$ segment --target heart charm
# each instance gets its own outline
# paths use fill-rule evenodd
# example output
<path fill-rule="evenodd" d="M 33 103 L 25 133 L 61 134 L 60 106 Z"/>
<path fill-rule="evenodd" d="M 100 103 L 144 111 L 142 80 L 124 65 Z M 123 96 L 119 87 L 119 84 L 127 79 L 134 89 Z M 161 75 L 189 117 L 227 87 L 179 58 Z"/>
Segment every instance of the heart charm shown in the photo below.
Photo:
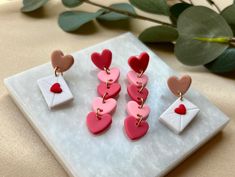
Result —
<path fill-rule="evenodd" d="M 144 52 L 142 53 L 138 56 L 133 56 L 128 59 L 128 63 L 129 65 L 132 69 L 133 70 L 138 73 L 144 73 L 147 68 L 149 61 L 149 57 L 148 53 Z"/>
<path fill-rule="evenodd" d="M 62 51 L 58 50 L 57 50 L 53 52 L 51 56 L 51 60 L 53 68 L 54 68 L 58 67 L 58 71 L 61 72 L 63 72 L 67 70 L 73 65 L 74 61 L 74 60 L 73 56 L 69 55 L 64 55 Z"/>
<path fill-rule="evenodd" d="M 144 120 L 141 122 L 139 126 L 137 126 L 137 124 L 138 120 L 134 117 L 132 116 L 130 116 L 126 118 L 124 122 L 125 131 L 127 135 L 131 140 L 135 140 L 140 138 L 144 136 L 147 132 L 149 128 L 149 127 L 148 123 Z"/>
<path fill-rule="evenodd" d="M 105 93 L 107 93 L 106 97 L 105 97 L 106 99 L 111 98 L 113 98 L 117 96 L 121 90 L 121 87 L 119 83 L 108 84 L 108 85 L 105 83 L 100 83 L 97 88 L 97 91 L 101 97 L 104 96 Z"/>
<path fill-rule="evenodd" d="M 107 83 L 105 82 L 109 81 L 109 83 L 113 83 L 117 81 L 120 75 L 120 70 L 117 68 L 112 68 L 111 70 L 110 68 L 110 73 L 108 74 L 107 75 L 106 71 L 100 71 L 98 74 L 98 79 L 102 82 Z"/>
<path fill-rule="evenodd" d="M 62 90 L 59 83 L 55 83 L 50 87 L 50 91 L 54 93 L 61 93 L 62 91 Z"/>
<path fill-rule="evenodd" d="M 136 84 L 134 85 L 139 86 L 139 83 L 141 83 L 145 85 L 147 84 L 148 80 L 148 76 L 144 74 L 140 77 L 139 78 L 137 73 L 133 71 L 129 71 L 127 75 L 128 82 L 131 84 Z"/>
<path fill-rule="evenodd" d="M 102 133 L 105 130 L 110 127 L 111 123 L 112 123 L 112 119 L 111 115 L 107 114 L 101 115 L 98 117 L 97 117 L 95 112 L 91 112 L 87 115 L 86 122 L 87 126 L 91 133 L 96 134 Z"/>
<path fill-rule="evenodd" d="M 186 106 L 185 108 L 184 104 L 180 104 L 176 109 L 175 107 L 175 111 L 174 109 L 175 113 L 182 115 L 185 115 L 186 113 Z"/>
<path fill-rule="evenodd" d="M 169 78 L 167 84 L 168 82 L 168 86 L 171 91 L 174 95 L 179 96 L 179 94 L 180 92 L 183 96 L 186 93 L 189 88 L 191 84 L 191 77 L 189 75 L 185 75 L 183 76 L 179 79 L 175 76 L 173 76 Z"/>
<path fill-rule="evenodd" d="M 96 52 L 94 53 L 92 53 L 91 57 L 92 61 L 99 69 L 104 70 L 104 68 L 109 69 L 110 66 L 112 61 L 112 52 L 110 50 L 106 49 L 104 49 L 101 54 Z"/>
<path fill-rule="evenodd" d="M 144 118 L 142 119 L 147 119 L 148 116 L 150 112 L 150 109 L 148 105 L 143 105 L 142 109 L 141 107 L 140 109 L 140 105 L 134 101 L 129 101 L 127 105 L 127 111 L 129 115 L 135 117 L 137 119 L 140 117 L 137 115 L 140 115 Z"/>
<path fill-rule="evenodd" d="M 101 115 L 102 115 L 106 114 L 111 113 L 115 110 L 116 106 L 117 103 L 115 99 L 111 98 L 105 100 L 105 103 L 103 103 L 103 98 L 99 97 L 97 97 L 93 100 L 92 107 L 94 112 L 97 112 L 97 108 L 98 109 L 102 110 L 98 113 Z"/>
<path fill-rule="evenodd" d="M 133 84 L 130 84 L 127 88 L 128 95 L 130 96 L 132 100 L 136 101 L 137 103 L 141 104 L 141 99 L 140 99 L 141 97 L 144 101 L 146 100 L 148 96 L 148 92 L 147 88 L 144 88 L 140 93 L 139 89 L 140 91 L 140 88 Z"/>

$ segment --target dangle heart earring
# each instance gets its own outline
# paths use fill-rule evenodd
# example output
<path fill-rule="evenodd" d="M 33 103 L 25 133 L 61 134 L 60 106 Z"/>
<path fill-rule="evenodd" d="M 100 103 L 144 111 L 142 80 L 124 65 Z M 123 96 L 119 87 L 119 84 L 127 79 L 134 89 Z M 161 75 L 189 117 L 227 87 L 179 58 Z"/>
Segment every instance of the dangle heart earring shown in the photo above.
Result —
<path fill-rule="evenodd" d="M 175 96 L 179 97 L 165 112 L 161 115 L 159 120 L 164 124 L 170 129 L 176 133 L 178 134 L 182 132 L 185 128 L 194 118 L 198 113 L 199 111 L 198 107 L 196 106 L 185 98 L 184 99 L 184 94 L 186 93 L 189 88 L 191 84 L 191 77 L 188 75 L 184 75 L 179 79 L 175 76 L 173 76 L 169 78 L 167 83 L 170 90 Z"/>
<path fill-rule="evenodd" d="M 97 76 L 101 83 L 97 86 L 97 90 L 98 94 L 102 97 L 96 97 L 93 101 L 92 106 L 93 112 L 91 112 L 87 115 L 87 119 L 86 120 L 87 126 L 91 133 L 95 134 L 99 134 L 103 132 L 109 128 L 112 122 L 112 118 L 111 114 L 113 113 L 116 108 L 117 102 L 114 98 L 118 96 L 119 92 L 121 91 L 121 87 L 119 83 L 117 83 L 117 81 L 120 75 L 120 72 L 118 68 L 109 68 L 111 64 L 112 60 L 112 53 L 110 50 L 106 49 L 104 50 L 103 50 L 101 54 L 97 53 L 96 52 L 91 55 L 91 59 L 94 64 L 101 70 L 98 74 Z"/>
<path fill-rule="evenodd" d="M 69 55 L 64 55 L 62 51 L 58 50 L 52 52 L 51 59 L 52 66 L 54 69 L 54 75 L 49 76 L 42 78 L 41 78 L 37 81 L 38 85 L 47 104 L 49 108 L 53 108 L 54 107 L 68 102 L 72 100 L 73 96 L 70 90 L 63 77 L 63 73 L 69 69 L 73 64 L 74 60 L 73 56 Z"/>
<path fill-rule="evenodd" d="M 148 77 L 144 73 L 147 68 L 149 61 L 149 56 L 145 51 L 138 56 L 133 56 L 128 59 L 128 64 L 132 69 L 133 70 L 128 72 L 127 76 L 128 82 L 129 80 L 129 85 L 127 89 L 128 94 L 132 100 L 133 101 L 129 101 L 127 105 L 127 109 L 128 117 L 125 118 L 124 122 L 124 126 L 126 134 L 131 140 L 136 140 L 144 136 L 147 132 L 149 128 L 149 126 L 146 120 L 150 112 L 150 109 L 148 105 L 144 104 L 148 96 L 148 92 L 147 88 L 145 88 L 148 81 Z"/>

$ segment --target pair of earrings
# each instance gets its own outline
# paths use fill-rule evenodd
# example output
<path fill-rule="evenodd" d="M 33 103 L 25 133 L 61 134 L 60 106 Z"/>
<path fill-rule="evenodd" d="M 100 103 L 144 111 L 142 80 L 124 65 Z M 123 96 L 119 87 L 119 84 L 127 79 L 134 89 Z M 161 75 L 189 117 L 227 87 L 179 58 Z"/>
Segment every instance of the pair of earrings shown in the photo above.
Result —
<path fill-rule="evenodd" d="M 112 60 L 112 52 L 106 48 L 101 54 L 97 53 L 93 53 L 91 56 L 92 61 L 101 71 L 97 74 L 100 83 L 97 87 L 97 91 L 100 96 L 94 99 L 92 106 L 93 111 L 87 115 L 87 125 L 92 134 L 100 134 L 109 128 L 112 122 L 112 113 L 115 111 L 117 104 L 116 98 L 118 97 L 121 87 L 118 81 L 120 74 L 120 70 L 117 68 L 110 68 Z M 127 92 L 131 100 L 127 104 L 127 111 L 128 115 L 124 120 L 124 126 L 126 135 L 132 140 L 138 139 L 144 136 L 148 132 L 149 126 L 147 120 L 150 111 L 150 107 L 144 103 L 148 96 L 148 90 L 146 87 L 148 80 L 148 76 L 144 74 L 147 68 L 149 61 L 149 55 L 144 52 L 137 56 L 133 56 L 129 58 L 128 63 L 132 70 L 128 72 L 127 77 L 129 84 L 127 87 Z M 191 76 L 185 75 L 179 79 L 175 76 L 170 77 L 167 83 L 170 90 L 175 96 L 179 97 L 175 102 L 166 109 L 158 120 L 177 134 L 181 133 L 194 118 L 198 114 L 199 110 L 197 106 L 196 106 L 188 100 L 183 97 L 191 85 Z M 64 55 L 61 51 L 57 50 L 52 53 L 51 58 L 52 67 L 54 68 L 54 75 L 48 76 L 38 80 L 38 84 L 41 91 L 49 108 L 51 108 L 73 100 L 73 96 L 63 77 L 63 73 L 68 70 L 74 64 L 74 58 L 70 55 Z"/>
<path fill-rule="evenodd" d="M 112 118 L 111 114 L 115 111 L 117 103 L 115 99 L 118 95 L 121 90 L 121 86 L 117 82 L 120 75 L 120 70 L 117 68 L 109 68 L 111 64 L 112 58 L 112 54 L 110 50 L 106 49 L 100 54 L 95 52 L 91 56 L 91 61 L 95 64 L 97 68 L 101 69 L 97 76 L 101 83 L 98 85 L 97 90 L 98 94 L 101 96 L 94 99 L 92 103 L 92 107 L 93 111 L 88 114 L 86 120 L 87 126 L 90 132 L 94 134 L 99 134 L 105 132 L 110 126 L 112 122 Z M 144 52 L 138 56 L 133 56 L 129 58 L 128 63 L 132 70 L 128 72 L 127 77 L 129 84 L 127 88 L 127 92 L 131 100 L 127 104 L 127 109 L 128 117 L 124 121 L 124 126 L 126 134 L 131 140 L 139 139 L 147 133 L 149 126 L 146 120 L 149 114 L 150 110 L 149 106 L 144 104 L 146 100 L 148 95 L 148 91 L 146 87 L 148 81 L 148 77 L 144 73 L 147 68 L 149 61 L 149 55 Z"/>

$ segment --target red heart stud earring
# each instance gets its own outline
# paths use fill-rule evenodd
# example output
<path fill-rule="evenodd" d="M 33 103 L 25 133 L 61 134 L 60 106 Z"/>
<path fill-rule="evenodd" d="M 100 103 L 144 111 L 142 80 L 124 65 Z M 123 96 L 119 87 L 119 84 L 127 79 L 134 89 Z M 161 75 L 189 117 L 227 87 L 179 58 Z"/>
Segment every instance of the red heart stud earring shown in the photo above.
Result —
<path fill-rule="evenodd" d="M 129 87 L 128 85 L 127 90 L 129 97 L 133 100 L 128 102 L 127 107 L 127 111 L 128 115 L 125 119 L 124 122 L 124 126 L 126 134 L 131 140 L 135 140 L 139 139 L 144 136 L 147 132 L 149 128 L 148 122 L 146 121 L 150 112 L 150 108 L 149 106 L 145 104 L 145 102 L 148 96 L 148 90 L 146 87 L 148 81 L 148 77 L 144 73 L 147 68 L 149 61 L 149 56 L 145 51 L 138 56 L 133 56 L 129 58 L 128 63 L 132 70 L 128 72 L 127 77 L 127 78 L 129 82 Z"/>
<path fill-rule="evenodd" d="M 58 50 L 52 52 L 51 59 L 52 66 L 54 69 L 54 75 L 49 76 L 42 78 L 41 78 L 37 81 L 38 85 L 47 104 L 49 108 L 53 108 L 54 107 L 68 102 L 72 100 L 73 96 L 70 90 L 63 77 L 63 73 L 69 69 L 73 64 L 74 60 L 73 56 L 69 55 L 64 55 L 62 51 Z"/>
<path fill-rule="evenodd" d="M 88 114 L 86 120 L 87 126 L 90 132 L 94 134 L 98 134 L 102 133 L 108 129 L 111 125 L 112 121 L 112 117 L 111 114 L 115 111 L 117 103 L 117 101 L 113 98 L 116 98 L 121 90 L 121 87 L 119 83 L 117 83 L 118 77 L 119 79 L 120 72 L 118 68 L 111 68 L 110 70 L 110 66 L 112 61 L 112 53 L 110 50 L 106 49 L 99 53 L 96 52 L 91 55 L 91 59 L 94 64 L 101 70 L 97 75 L 99 80 L 100 80 L 100 84 L 97 87 L 97 93 L 101 96 L 95 98 L 92 103 L 92 107 L 93 111 Z"/>
<path fill-rule="evenodd" d="M 198 107 L 196 106 L 188 100 L 183 97 L 188 90 L 191 84 L 192 79 L 189 75 L 185 75 L 180 78 L 178 78 L 175 76 L 169 77 L 168 81 L 167 83 L 170 90 L 175 96 L 179 97 L 160 117 L 160 121 L 173 131 L 178 134 L 183 131 L 186 127 L 194 118 L 198 113 L 199 111 Z"/>

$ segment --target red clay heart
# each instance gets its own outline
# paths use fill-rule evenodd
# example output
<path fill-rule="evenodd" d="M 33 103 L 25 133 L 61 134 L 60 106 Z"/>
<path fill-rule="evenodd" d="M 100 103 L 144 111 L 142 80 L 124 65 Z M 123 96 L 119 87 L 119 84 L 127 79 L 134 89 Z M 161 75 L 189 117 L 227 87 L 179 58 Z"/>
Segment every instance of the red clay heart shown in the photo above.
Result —
<path fill-rule="evenodd" d="M 112 122 L 112 118 L 111 115 L 107 114 L 101 115 L 98 117 L 97 117 L 95 112 L 90 112 L 87 116 L 86 123 L 88 128 L 90 132 L 94 134 L 98 134 L 104 131 L 110 126 Z"/>
<path fill-rule="evenodd" d="M 142 73 L 140 72 L 144 73 L 147 68 L 149 61 L 149 57 L 148 53 L 144 52 L 142 53 L 138 56 L 132 56 L 128 59 L 128 63 L 129 65 L 132 69 L 133 70 L 138 73 Z"/>
<path fill-rule="evenodd" d="M 141 97 L 144 101 L 146 100 L 148 96 L 148 92 L 147 88 L 144 88 L 141 92 L 139 91 L 140 89 L 139 87 L 133 84 L 130 84 L 127 88 L 128 95 L 130 96 L 132 100 L 136 101 L 137 103 L 141 104 L 141 99 L 140 99 Z"/>
<path fill-rule="evenodd" d="M 50 87 L 50 91 L 54 93 L 61 93 L 62 91 L 62 90 L 59 83 L 55 83 Z"/>
<path fill-rule="evenodd" d="M 106 49 L 104 49 L 101 54 L 96 52 L 92 53 L 91 57 L 92 61 L 99 69 L 104 70 L 104 68 L 109 69 L 110 65 L 111 65 L 112 57 L 112 52 L 110 50 Z"/>
<path fill-rule="evenodd" d="M 54 50 L 51 56 L 51 60 L 53 68 L 54 68 L 58 67 L 58 71 L 61 72 L 63 72 L 67 70 L 73 65 L 74 61 L 74 60 L 73 56 L 69 55 L 64 55 L 62 51 L 58 50 L 55 51 Z"/>
<path fill-rule="evenodd" d="M 106 99 L 111 98 L 113 98 L 117 96 L 121 90 L 121 87 L 119 83 L 108 84 L 108 85 L 105 83 L 100 83 L 97 88 L 97 91 L 101 97 L 104 96 L 105 93 L 107 93 L 106 97 L 105 97 Z"/>
<path fill-rule="evenodd" d="M 149 128 L 149 127 L 148 123 L 144 120 L 143 119 L 139 126 L 137 126 L 138 121 L 135 117 L 131 116 L 130 116 L 126 118 L 124 122 L 124 125 L 127 136 L 132 140 L 135 140 L 140 138 L 144 136 L 147 132 Z"/>
<path fill-rule="evenodd" d="M 185 115 L 186 113 L 186 106 L 185 108 L 184 104 L 180 104 L 176 109 L 175 107 L 175 111 L 174 109 L 175 113 L 182 115 Z"/>

